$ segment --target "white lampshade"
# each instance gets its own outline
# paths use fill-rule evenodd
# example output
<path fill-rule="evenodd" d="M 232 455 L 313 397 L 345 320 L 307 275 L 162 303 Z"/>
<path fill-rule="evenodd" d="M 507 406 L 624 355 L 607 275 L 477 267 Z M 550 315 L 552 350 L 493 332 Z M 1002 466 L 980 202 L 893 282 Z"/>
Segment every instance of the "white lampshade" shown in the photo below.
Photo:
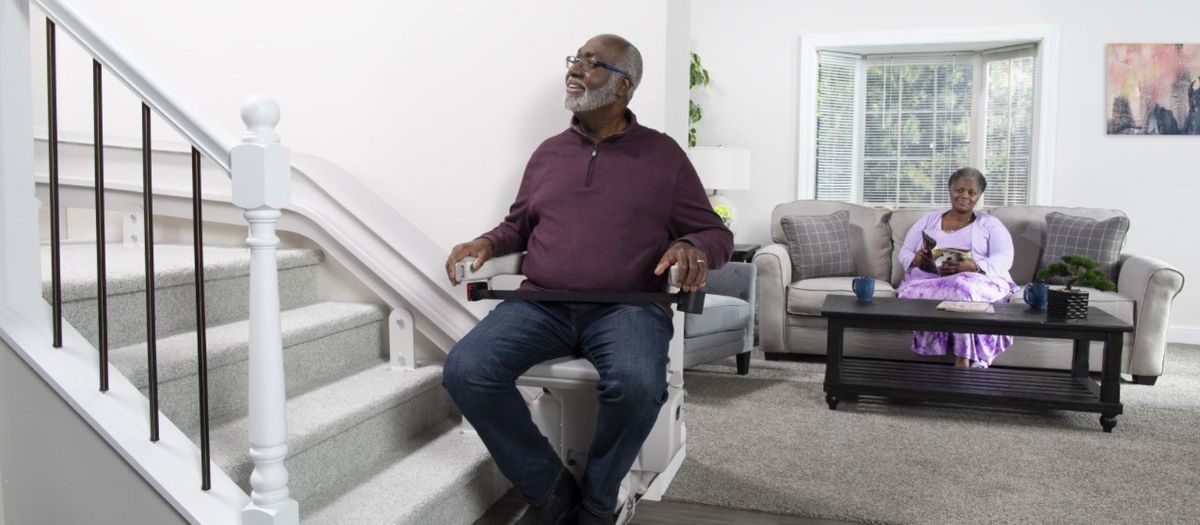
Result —
<path fill-rule="evenodd" d="M 696 170 L 705 188 L 713 190 L 748 190 L 750 185 L 750 151 L 742 148 L 712 147 L 696 147 L 688 149 L 688 157 Z"/>

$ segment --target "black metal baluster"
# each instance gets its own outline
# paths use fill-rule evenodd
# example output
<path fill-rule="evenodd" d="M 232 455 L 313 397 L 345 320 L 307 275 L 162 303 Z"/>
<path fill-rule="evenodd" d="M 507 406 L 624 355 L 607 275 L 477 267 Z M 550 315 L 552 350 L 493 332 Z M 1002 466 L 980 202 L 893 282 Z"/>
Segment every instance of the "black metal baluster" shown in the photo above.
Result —
<path fill-rule="evenodd" d="M 99 324 L 98 339 L 99 361 L 99 387 L 101 392 L 107 392 L 109 388 L 108 363 L 108 332 L 107 315 L 105 221 L 103 146 L 102 76 L 102 69 L 99 61 L 93 60 L 94 151 L 97 267 L 98 319 Z"/>
<path fill-rule="evenodd" d="M 146 287 L 148 379 L 150 409 L 150 441 L 157 442 L 159 437 L 157 366 L 156 351 L 154 266 L 153 255 L 153 206 L 151 177 L 150 122 L 150 108 L 143 102 L 142 107 L 142 148 L 144 199 L 144 231 Z"/>
<path fill-rule="evenodd" d="M 211 489 L 208 401 L 207 360 L 203 249 L 201 187 L 201 159 L 199 151 L 193 146 L 192 153 L 193 227 L 195 279 L 198 365 L 199 401 L 200 413 L 200 434 L 202 489 L 206 491 Z"/>
<path fill-rule="evenodd" d="M 47 17 L 46 24 L 48 112 L 48 124 L 49 128 L 48 147 L 50 187 L 50 227 L 53 329 L 53 348 L 62 348 L 62 305 L 59 210 L 59 171 L 58 142 L 56 60 L 55 24 Z"/>

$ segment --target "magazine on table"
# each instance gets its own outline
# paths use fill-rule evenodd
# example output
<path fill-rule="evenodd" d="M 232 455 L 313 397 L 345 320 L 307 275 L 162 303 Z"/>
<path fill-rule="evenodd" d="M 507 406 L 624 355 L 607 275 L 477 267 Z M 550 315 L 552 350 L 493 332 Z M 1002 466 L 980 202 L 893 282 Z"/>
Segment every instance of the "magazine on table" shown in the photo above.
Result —
<path fill-rule="evenodd" d="M 988 302 L 970 301 L 957 301 L 947 300 L 937 304 L 937 309 L 945 311 L 965 313 L 994 313 L 995 311 L 993 304 Z"/>

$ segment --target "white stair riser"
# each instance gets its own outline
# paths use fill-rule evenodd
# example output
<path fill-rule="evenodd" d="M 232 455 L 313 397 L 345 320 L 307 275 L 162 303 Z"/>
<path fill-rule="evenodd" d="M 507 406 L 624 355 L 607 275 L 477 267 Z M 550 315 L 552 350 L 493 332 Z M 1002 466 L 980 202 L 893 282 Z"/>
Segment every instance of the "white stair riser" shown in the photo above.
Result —
<path fill-rule="evenodd" d="M 108 301 L 109 347 L 114 348 L 146 341 L 146 317 L 145 290 L 133 293 L 110 294 Z M 205 281 L 205 311 L 207 324 L 211 326 L 247 319 L 248 314 L 249 294 L 249 275 L 238 277 Z M 155 326 L 158 338 L 196 330 L 195 289 L 193 284 L 156 288 L 155 298 L 156 316 Z M 317 266 L 303 266 L 279 271 L 279 292 L 281 309 L 289 309 L 312 303 L 317 300 L 316 292 Z M 63 303 L 64 318 L 95 346 L 98 346 L 98 305 L 95 297 Z"/>
<path fill-rule="evenodd" d="M 379 364 L 383 361 L 383 321 L 375 322 L 308 341 L 284 347 L 284 358 L 286 387 L 289 398 L 297 396 L 322 385 Z M 248 373 L 245 348 L 240 350 L 240 359 L 209 371 L 208 382 L 210 422 L 246 416 L 248 401 Z M 199 417 L 198 375 L 192 374 L 159 384 L 160 410 L 178 426 L 190 435 L 198 435 Z M 136 384 L 145 384 L 144 368 L 130 380 Z M 149 390 L 142 388 L 143 394 Z"/>

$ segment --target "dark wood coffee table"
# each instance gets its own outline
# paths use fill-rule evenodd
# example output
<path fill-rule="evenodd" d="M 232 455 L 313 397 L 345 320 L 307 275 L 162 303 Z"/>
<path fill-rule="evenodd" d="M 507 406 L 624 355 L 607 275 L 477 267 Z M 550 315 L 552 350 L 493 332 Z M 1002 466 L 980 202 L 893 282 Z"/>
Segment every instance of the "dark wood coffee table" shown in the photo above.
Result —
<path fill-rule="evenodd" d="M 861 395 L 873 395 L 905 400 L 932 401 L 1012 407 L 1100 412 L 1100 423 L 1105 432 L 1111 432 L 1124 408 L 1120 400 L 1120 369 L 1123 333 L 1133 331 L 1132 326 L 1092 306 L 1085 320 L 1048 320 L 1044 311 L 1034 311 L 1024 304 L 995 304 L 995 314 L 970 314 L 936 310 L 937 300 L 878 298 L 864 304 L 849 296 L 829 295 L 823 304 L 822 315 L 828 322 L 827 366 L 824 387 L 829 408 L 835 410 L 840 400 Z M 960 369 L 941 363 L 854 358 L 843 357 L 843 338 L 845 328 L 884 330 L 917 330 L 1026 336 L 1075 340 L 1071 371 L 1008 369 Z M 1088 376 L 1089 344 L 1092 340 L 1104 342 L 1101 380 L 1098 384 Z M 897 348 L 897 352 L 911 352 L 911 348 Z"/>

